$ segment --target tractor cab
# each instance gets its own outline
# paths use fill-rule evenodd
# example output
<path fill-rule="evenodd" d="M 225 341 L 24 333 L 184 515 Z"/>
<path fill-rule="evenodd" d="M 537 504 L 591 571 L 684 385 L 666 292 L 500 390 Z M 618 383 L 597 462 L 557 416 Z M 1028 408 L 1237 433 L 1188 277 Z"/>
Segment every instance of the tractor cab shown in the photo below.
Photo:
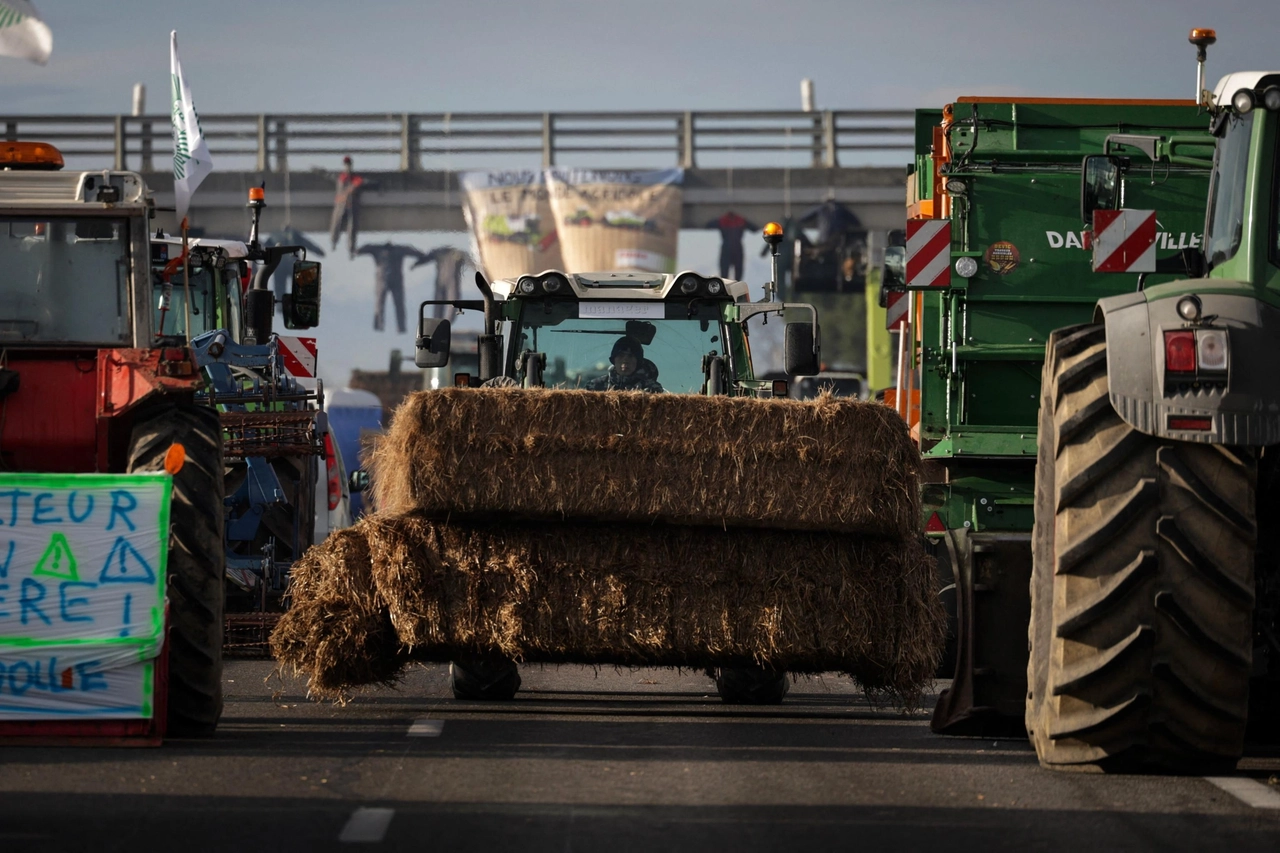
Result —
<path fill-rule="evenodd" d="M 818 371 L 819 343 L 817 312 L 812 305 L 771 300 L 751 304 L 746 283 L 686 271 L 674 274 L 621 271 L 574 274 L 553 270 L 490 283 L 476 274 L 484 301 L 449 301 L 457 309 L 484 310 L 485 330 L 476 340 L 480 382 L 501 376 L 524 387 L 581 388 L 591 390 L 638 390 L 686 394 L 787 396 L 787 382 L 757 378 L 752 362 L 748 320 L 780 316 L 785 322 L 785 361 L 788 375 L 811 375 Z M 422 368 L 441 368 L 450 361 L 450 321 L 424 316 L 428 301 L 421 304 L 415 363 Z M 770 243 L 775 250 L 782 228 L 770 222 Z"/>
<path fill-rule="evenodd" d="M 249 271 L 248 248 L 243 242 L 202 238 L 191 239 L 187 268 L 191 277 L 189 285 L 184 281 L 181 238 L 158 234 L 151 239 L 152 320 L 158 334 L 185 334 L 189 292 L 190 296 L 190 334 L 193 339 L 213 330 L 224 329 L 230 332 L 233 340 L 240 340 L 243 333 L 243 299 Z"/>

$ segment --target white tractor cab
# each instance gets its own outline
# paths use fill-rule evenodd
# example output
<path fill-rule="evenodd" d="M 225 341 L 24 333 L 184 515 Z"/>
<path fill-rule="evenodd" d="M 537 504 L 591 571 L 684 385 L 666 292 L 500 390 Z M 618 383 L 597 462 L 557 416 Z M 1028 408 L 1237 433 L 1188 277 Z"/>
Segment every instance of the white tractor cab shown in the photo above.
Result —
<path fill-rule="evenodd" d="M 788 396 L 788 380 L 758 379 L 752 363 L 747 321 L 758 316 L 766 324 L 771 316 L 785 319 L 785 372 L 791 376 L 818 373 L 819 333 L 816 310 L 809 304 L 772 301 L 773 287 L 767 288 L 767 302 L 750 303 L 747 283 L 688 272 L 669 274 L 627 271 L 577 274 L 549 271 L 490 283 L 479 272 L 476 279 L 484 301 L 452 301 L 455 308 L 485 311 L 485 330 L 477 340 L 478 382 L 504 377 L 525 387 L 600 388 L 609 376 L 615 348 L 628 338 L 645 370 L 663 391 L 672 393 L 743 396 Z M 426 307 L 437 303 L 428 301 L 421 304 L 415 363 L 425 369 L 444 367 L 450 356 L 450 326 L 447 320 L 424 316 Z M 460 373 L 457 384 L 471 384 L 474 378 Z"/>

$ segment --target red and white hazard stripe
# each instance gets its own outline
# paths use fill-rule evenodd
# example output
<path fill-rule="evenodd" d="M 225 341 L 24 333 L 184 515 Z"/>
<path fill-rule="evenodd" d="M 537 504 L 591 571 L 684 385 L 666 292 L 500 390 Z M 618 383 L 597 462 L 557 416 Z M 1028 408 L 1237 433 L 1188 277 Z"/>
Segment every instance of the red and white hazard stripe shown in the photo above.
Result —
<path fill-rule="evenodd" d="M 315 388 L 317 352 L 317 339 L 308 337 L 279 336 L 279 349 L 286 373 L 298 380 L 304 387 Z"/>
<path fill-rule="evenodd" d="M 950 220 L 908 220 L 906 232 L 906 287 L 916 289 L 950 286 L 950 257 L 951 239 Z"/>
<path fill-rule="evenodd" d="M 902 331 L 906 328 L 910 294 L 903 292 L 889 292 L 887 296 L 886 319 L 886 328 L 891 331 Z"/>
<path fill-rule="evenodd" d="M 1118 210 L 1094 210 L 1092 243 L 1093 247 L 1093 271 L 1098 272 L 1154 272 L 1156 268 L 1155 246 L 1157 235 L 1156 211 L 1122 209 Z"/>

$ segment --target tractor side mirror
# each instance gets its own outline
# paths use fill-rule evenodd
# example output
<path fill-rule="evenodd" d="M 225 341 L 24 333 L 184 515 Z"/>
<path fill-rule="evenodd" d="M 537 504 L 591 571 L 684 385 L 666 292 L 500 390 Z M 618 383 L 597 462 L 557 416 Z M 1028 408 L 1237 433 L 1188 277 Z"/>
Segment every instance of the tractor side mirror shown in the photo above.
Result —
<path fill-rule="evenodd" d="M 887 246 L 884 251 L 884 258 L 881 270 L 881 284 L 879 296 L 880 307 L 887 307 L 889 293 L 906 291 L 905 271 L 906 253 L 906 246 Z"/>
<path fill-rule="evenodd" d="M 291 329 L 310 329 L 319 324 L 321 289 L 321 265 L 318 261 L 295 260 L 289 294 L 285 295 L 282 301 L 282 311 L 286 328 Z"/>
<path fill-rule="evenodd" d="M 348 482 L 348 486 L 350 494 L 355 494 L 363 492 L 369 488 L 370 480 L 368 472 L 364 470 L 355 470 L 349 475 Z"/>
<path fill-rule="evenodd" d="M 1081 211 L 1082 221 L 1092 227 L 1094 210 L 1115 210 L 1119 208 L 1120 198 L 1120 180 L 1125 164 L 1124 159 L 1113 155 L 1088 155 L 1083 159 L 1081 186 Z"/>
<path fill-rule="evenodd" d="M 815 345 L 813 324 L 809 322 L 786 323 L 784 337 L 784 369 L 787 374 L 793 376 L 811 376 L 819 373 L 819 354 Z"/>
<path fill-rule="evenodd" d="M 449 320 L 444 318 L 430 318 L 424 317 L 419 320 L 419 333 L 415 342 L 415 364 L 420 368 L 438 368 L 448 365 L 451 340 L 451 326 Z"/>

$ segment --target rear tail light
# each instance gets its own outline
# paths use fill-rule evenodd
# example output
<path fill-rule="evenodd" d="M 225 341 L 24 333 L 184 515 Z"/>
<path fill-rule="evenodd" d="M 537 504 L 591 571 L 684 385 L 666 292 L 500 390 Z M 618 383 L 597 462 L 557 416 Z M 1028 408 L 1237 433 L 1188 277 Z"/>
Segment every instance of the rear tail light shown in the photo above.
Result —
<path fill-rule="evenodd" d="M 331 434 L 327 432 L 324 435 L 324 443 L 328 489 L 328 507 L 330 511 L 337 509 L 342 498 L 342 488 Z"/>
<path fill-rule="evenodd" d="M 1165 366 L 1167 372 L 1176 373 L 1194 373 L 1196 369 L 1196 346 L 1195 333 L 1189 330 L 1164 331 L 1165 353 Z"/>
<path fill-rule="evenodd" d="M 1203 371 L 1227 371 L 1227 341 L 1225 331 L 1217 329 L 1196 330 L 1196 353 L 1199 369 Z"/>
<path fill-rule="evenodd" d="M 1227 330 L 1207 328 L 1194 330 L 1186 329 L 1164 332 L 1165 356 L 1165 370 L 1170 374 L 1226 373 L 1228 369 L 1229 353 Z"/>

